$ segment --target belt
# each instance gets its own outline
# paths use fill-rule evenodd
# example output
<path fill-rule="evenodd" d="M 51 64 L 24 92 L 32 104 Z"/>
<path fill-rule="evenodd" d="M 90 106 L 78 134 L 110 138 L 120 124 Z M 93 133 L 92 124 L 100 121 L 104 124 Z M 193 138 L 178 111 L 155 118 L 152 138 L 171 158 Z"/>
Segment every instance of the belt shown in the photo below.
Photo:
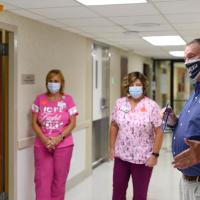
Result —
<path fill-rule="evenodd" d="M 196 182 L 200 182 L 200 176 L 191 176 L 183 175 L 183 178 L 188 181 L 190 181 L 193 182 L 191 181 Z"/>

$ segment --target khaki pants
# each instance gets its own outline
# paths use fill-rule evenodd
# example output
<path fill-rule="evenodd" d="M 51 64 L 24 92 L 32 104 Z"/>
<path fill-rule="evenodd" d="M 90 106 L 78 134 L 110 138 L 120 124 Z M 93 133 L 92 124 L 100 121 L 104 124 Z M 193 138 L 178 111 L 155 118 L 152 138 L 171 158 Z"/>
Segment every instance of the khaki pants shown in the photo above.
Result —
<path fill-rule="evenodd" d="M 182 175 L 180 182 L 180 200 L 200 200 L 200 182 L 192 181 L 188 181 L 183 178 L 183 177 Z"/>

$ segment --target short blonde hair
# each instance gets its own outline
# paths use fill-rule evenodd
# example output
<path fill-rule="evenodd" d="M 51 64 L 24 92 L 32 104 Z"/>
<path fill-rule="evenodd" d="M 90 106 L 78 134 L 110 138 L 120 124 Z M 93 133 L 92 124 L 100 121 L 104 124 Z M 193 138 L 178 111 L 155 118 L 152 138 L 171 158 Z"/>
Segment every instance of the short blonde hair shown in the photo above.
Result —
<path fill-rule="evenodd" d="M 61 80 L 61 84 L 60 91 L 59 90 L 60 94 L 62 94 L 63 96 L 64 92 L 65 80 L 63 75 L 61 71 L 62 70 L 55 69 L 53 69 L 49 71 L 46 77 L 46 85 L 47 93 L 49 94 L 50 92 L 48 88 L 48 83 L 50 79 L 54 76 L 58 75 L 59 76 Z"/>
<path fill-rule="evenodd" d="M 122 80 L 122 90 L 124 95 L 130 94 L 129 93 L 129 86 L 133 83 L 138 79 L 140 80 L 143 86 L 143 91 L 144 95 L 146 95 L 147 89 L 149 85 L 149 83 L 146 76 L 143 74 L 139 72 L 134 72 L 127 74 Z"/>

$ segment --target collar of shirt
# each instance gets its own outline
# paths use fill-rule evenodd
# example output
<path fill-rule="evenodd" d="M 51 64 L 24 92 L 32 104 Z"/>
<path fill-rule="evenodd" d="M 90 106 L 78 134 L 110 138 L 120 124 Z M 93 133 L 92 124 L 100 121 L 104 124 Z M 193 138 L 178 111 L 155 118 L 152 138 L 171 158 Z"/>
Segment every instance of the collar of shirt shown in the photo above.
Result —
<path fill-rule="evenodd" d="M 197 82 L 194 87 L 195 87 L 195 96 L 199 94 L 200 94 L 200 82 Z"/>

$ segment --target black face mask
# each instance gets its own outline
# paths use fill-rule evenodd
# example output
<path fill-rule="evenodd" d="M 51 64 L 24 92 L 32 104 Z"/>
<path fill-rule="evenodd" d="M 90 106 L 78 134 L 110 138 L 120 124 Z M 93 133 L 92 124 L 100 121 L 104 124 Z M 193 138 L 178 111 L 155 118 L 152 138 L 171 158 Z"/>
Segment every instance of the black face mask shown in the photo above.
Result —
<path fill-rule="evenodd" d="M 190 77 L 192 81 L 193 84 L 195 84 L 197 80 L 198 76 L 199 78 L 200 72 L 200 59 L 194 59 L 196 60 L 189 61 L 185 63 L 187 69 Z"/>

